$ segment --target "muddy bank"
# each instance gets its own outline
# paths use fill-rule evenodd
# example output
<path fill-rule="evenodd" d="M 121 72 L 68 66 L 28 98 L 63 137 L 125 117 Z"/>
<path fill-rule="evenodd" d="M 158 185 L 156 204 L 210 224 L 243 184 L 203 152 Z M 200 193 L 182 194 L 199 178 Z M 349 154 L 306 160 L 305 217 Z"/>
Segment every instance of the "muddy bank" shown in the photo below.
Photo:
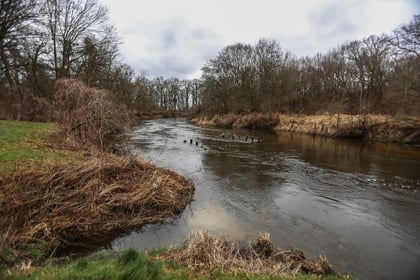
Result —
<path fill-rule="evenodd" d="M 253 113 L 255 114 L 238 115 L 230 114 L 224 115 L 202 116 L 191 119 L 191 123 L 202 125 L 230 128 L 270 129 L 279 133 L 284 132 L 292 132 L 308 134 L 317 136 L 356 138 L 385 142 L 392 142 L 420 145 L 420 119 L 412 117 L 394 117 L 386 115 L 354 115 L 336 114 L 314 115 L 295 115 L 273 114 L 265 114 Z"/>
<path fill-rule="evenodd" d="M 53 255 L 56 251 L 64 248 L 103 244 L 118 235 L 136 229 L 147 223 L 160 223 L 181 213 L 191 200 L 194 190 L 193 184 L 173 171 L 159 167 L 135 157 L 119 157 L 111 155 L 103 155 L 69 162 L 59 162 L 43 164 L 36 163 L 18 170 L 13 176 L 6 177 L 0 188 L 0 243 L 0 263 L 12 264 L 23 259 L 41 260 L 49 255 Z"/>

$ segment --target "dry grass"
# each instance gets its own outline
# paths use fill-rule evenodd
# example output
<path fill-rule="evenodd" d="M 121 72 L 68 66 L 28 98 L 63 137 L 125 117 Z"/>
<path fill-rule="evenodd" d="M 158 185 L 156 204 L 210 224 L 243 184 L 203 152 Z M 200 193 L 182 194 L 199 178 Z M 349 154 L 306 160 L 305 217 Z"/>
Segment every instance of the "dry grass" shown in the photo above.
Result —
<path fill-rule="evenodd" d="M 239 248 L 234 244 L 221 237 L 215 237 L 202 230 L 198 230 L 192 234 L 181 249 L 171 249 L 161 257 L 166 258 L 171 258 L 181 265 L 185 266 L 197 273 L 209 275 L 216 270 L 220 270 L 224 273 L 244 273 L 252 275 L 261 273 L 272 276 L 278 276 L 302 273 L 308 273 L 318 275 L 338 274 L 324 258 L 314 261 L 307 260 L 301 250 L 280 250 L 275 248 L 268 233 L 260 234 L 255 242 L 249 244 L 248 248 Z"/>
<path fill-rule="evenodd" d="M 362 115 L 332 114 L 312 115 L 296 115 L 274 114 L 253 113 L 244 115 L 220 115 L 200 117 L 191 120 L 191 122 L 202 125 L 208 125 L 222 127 L 232 127 L 256 129 L 271 129 L 278 132 L 295 132 L 320 136 L 361 138 L 372 139 L 387 142 L 396 142 L 417 144 L 420 143 L 420 119 L 415 117 L 393 117 L 389 115 L 372 115 L 374 114 Z"/>
<path fill-rule="evenodd" d="M 332 115 L 328 114 L 322 115 L 313 115 L 309 116 L 301 115 L 279 115 L 280 122 L 275 129 L 277 131 L 289 131 L 316 135 L 337 137 L 341 136 L 354 137 L 361 137 L 365 134 L 365 129 L 372 123 L 377 121 L 377 118 L 372 118 L 368 116 L 358 116 L 339 114 Z"/>
<path fill-rule="evenodd" d="M 103 150 L 106 142 L 110 142 L 114 136 L 121 135 L 127 130 L 129 122 L 129 118 L 126 107 L 114 100 L 113 99 L 111 93 L 107 91 L 86 86 L 82 81 L 71 79 L 61 79 L 56 82 L 55 99 L 54 110 L 55 108 L 55 120 L 62 128 L 60 135 L 61 141 L 66 144 L 80 149 L 93 148 Z"/>
<path fill-rule="evenodd" d="M 234 127 L 238 128 L 259 129 L 269 129 L 274 127 L 279 121 L 278 117 L 274 114 L 252 113 L 250 114 L 241 115 L 229 114 L 223 115 L 205 116 L 191 119 L 191 122 L 203 125 L 213 126 L 226 128 L 230 128 Z"/>
<path fill-rule="evenodd" d="M 389 142 L 415 143 L 420 141 L 420 119 L 413 117 L 394 117 L 387 115 L 373 115 L 375 114 L 361 115 L 331 114 L 325 114 L 323 115 L 300 116 L 298 115 L 279 115 L 280 122 L 275 128 L 276 131 L 289 131 L 302 133 L 322 136 L 341 137 L 363 138 Z"/>
<path fill-rule="evenodd" d="M 233 124 L 237 118 L 237 115 L 231 114 L 225 114 L 227 115 L 222 115 L 204 116 L 196 118 L 191 119 L 190 122 L 206 126 L 214 126 L 219 127 L 230 128 L 234 125 Z"/>
<path fill-rule="evenodd" d="M 147 223 L 159 223 L 182 212 L 192 198 L 193 184 L 174 172 L 169 170 L 160 168 L 134 157 L 125 158 L 108 155 L 101 158 L 92 158 L 71 163 L 53 163 L 42 165 L 37 164 L 18 171 L 13 176 L 6 178 L 0 188 L 0 248 L 11 250 L 13 254 L 0 254 L 0 258 L 6 262 L 9 257 L 11 261 L 28 257 L 28 247 L 32 244 L 45 244 L 45 253 L 53 254 L 57 249 L 69 246 L 80 246 L 84 244 L 100 244 L 119 234 L 138 228 Z"/>
<path fill-rule="evenodd" d="M 243 115 L 237 118 L 233 124 L 234 127 L 242 128 L 255 129 L 270 129 L 276 126 L 279 121 L 278 117 L 274 114 L 252 113 L 253 114 L 249 114 Z"/>

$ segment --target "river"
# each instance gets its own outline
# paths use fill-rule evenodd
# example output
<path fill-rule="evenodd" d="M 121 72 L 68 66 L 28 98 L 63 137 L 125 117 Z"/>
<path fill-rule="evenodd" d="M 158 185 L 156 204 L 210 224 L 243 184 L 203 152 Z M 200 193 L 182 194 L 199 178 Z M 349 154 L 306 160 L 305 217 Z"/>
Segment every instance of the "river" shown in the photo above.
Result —
<path fill-rule="evenodd" d="M 276 246 L 286 249 L 296 247 L 303 250 L 309 258 L 325 256 L 334 267 L 340 271 L 349 273 L 361 279 L 420 279 L 420 149 L 402 145 L 365 142 L 353 139 L 314 138 L 310 136 L 285 133 L 280 135 L 266 131 L 256 131 L 233 129 L 204 128 L 187 123 L 184 119 L 146 120 L 134 130 L 131 140 L 131 149 L 154 163 L 175 170 L 195 182 L 196 189 L 193 201 L 180 217 L 164 225 L 146 225 L 142 230 L 116 239 L 111 246 L 117 250 L 128 247 L 146 250 L 156 247 L 178 245 L 195 229 L 200 228 L 243 244 L 254 239 L 259 232 L 267 231 Z M 261 139 L 261 143 L 251 143 L 250 137 Z M 235 134 L 235 140 L 229 134 Z M 245 142 L 245 135 L 250 138 Z"/>

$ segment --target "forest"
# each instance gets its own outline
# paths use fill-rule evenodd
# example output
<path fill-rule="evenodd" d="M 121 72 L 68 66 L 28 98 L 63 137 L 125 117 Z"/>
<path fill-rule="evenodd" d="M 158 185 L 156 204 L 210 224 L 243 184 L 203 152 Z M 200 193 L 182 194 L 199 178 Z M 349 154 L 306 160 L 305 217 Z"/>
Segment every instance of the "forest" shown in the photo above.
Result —
<path fill-rule="evenodd" d="M 78 79 L 90 87 L 108 90 L 118 102 L 123 103 L 129 111 L 135 112 L 159 110 L 182 111 L 209 114 L 269 112 L 312 114 L 327 112 L 334 113 L 363 114 L 372 113 L 420 115 L 420 15 L 415 15 L 410 21 L 398 27 L 390 34 L 374 35 L 358 40 L 346 42 L 326 53 L 319 53 L 313 56 L 299 57 L 281 47 L 281 43 L 273 39 L 263 38 L 254 44 L 237 43 L 224 47 L 215 58 L 210 59 L 202 68 L 202 76 L 198 79 L 189 80 L 167 77 L 148 77 L 144 74 L 136 74 L 132 66 L 120 62 L 120 41 L 115 27 L 110 20 L 107 8 L 96 0 L 0 0 L 0 118 L 31 120 L 44 120 L 54 102 L 55 81 L 62 79 Z"/>

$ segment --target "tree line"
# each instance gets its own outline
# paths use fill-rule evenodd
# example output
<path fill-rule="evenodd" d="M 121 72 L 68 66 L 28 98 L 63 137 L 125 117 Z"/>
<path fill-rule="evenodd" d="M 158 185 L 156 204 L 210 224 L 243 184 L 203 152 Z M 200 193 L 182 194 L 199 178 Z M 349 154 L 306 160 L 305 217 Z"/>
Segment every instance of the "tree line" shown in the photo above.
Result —
<path fill-rule="evenodd" d="M 203 73 L 200 79 L 187 80 L 159 77 L 150 79 L 143 75 L 137 75 L 133 69 L 119 60 L 119 39 L 115 28 L 110 22 L 107 9 L 96 0 L 0 0 L 0 111 L 10 110 L 31 111 L 33 115 L 40 114 L 43 104 L 53 104 L 54 85 L 57 79 L 70 78 L 81 80 L 88 86 L 108 90 L 131 110 L 171 110 L 184 111 L 194 108 L 196 112 L 214 113 L 283 112 L 315 113 L 320 111 L 358 113 L 374 112 L 419 114 L 420 88 L 420 15 L 416 15 L 410 22 L 398 28 L 391 35 L 371 36 L 362 40 L 347 42 L 325 54 L 298 58 L 294 54 L 283 50 L 277 41 L 270 39 L 261 39 L 254 45 L 238 43 L 223 48 L 216 57 L 208 61 L 202 69 Z"/>
<path fill-rule="evenodd" d="M 238 43 L 228 46 L 221 50 L 217 57 L 209 61 L 203 69 L 202 84 L 202 103 L 207 111 L 215 113 L 277 112 L 312 113 L 321 112 L 344 112 L 356 114 L 371 113 L 397 113 L 420 114 L 420 15 L 416 15 L 411 22 L 395 30 L 392 35 L 370 36 L 364 39 L 347 42 L 325 54 L 319 53 L 312 57 L 297 57 L 291 53 L 283 50 L 277 41 L 269 39 L 261 39 L 254 45 Z"/>
<path fill-rule="evenodd" d="M 129 109 L 142 110 L 176 110 L 183 111 L 200 104 L 199 88 L 200 84 L 197 79 L 189 80 L 181 80 L 174 78 L 165 78 L 161 77 L 149 79 L 142 75 L 136 75 L 134 70 L 130 66 L 119 61 L 119 48 L 120 42 L 115 28 L 110 22 L 107 9 L 96 0 L 0 0 L 0 104 L 3 110 L 10 110 L 12 104 L 18 104 L 21 110 L 31 110 L 20 106 L 26 102 L 26 107 L 32 106 L 39 101 L 52 103 L 55 81 L 64 78 L 74 78 L 82 81 L 88 86 L 106 89 L 112 92 L 117 99 L 125 104 Z"/>

